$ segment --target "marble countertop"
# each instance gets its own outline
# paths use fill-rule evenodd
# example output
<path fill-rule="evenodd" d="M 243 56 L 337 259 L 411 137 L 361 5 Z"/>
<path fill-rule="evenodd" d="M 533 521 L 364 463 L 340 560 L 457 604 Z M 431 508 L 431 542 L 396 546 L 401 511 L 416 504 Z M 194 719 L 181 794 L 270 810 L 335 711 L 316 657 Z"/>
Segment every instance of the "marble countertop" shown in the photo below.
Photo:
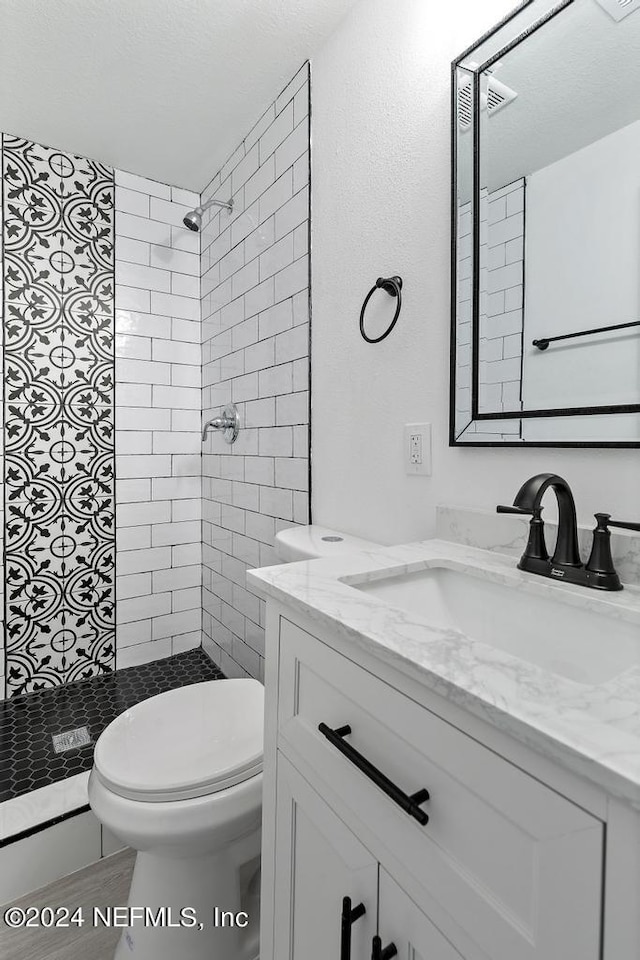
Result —
<path fill-rule="evenodd" d="M 598 687 L 575 682 L 453 630 L 431 626 L 424 617 L 393 606 L 353 586 L 387 577 L 415 573 L 433 566 L 443 566 L 519 590 L 533 598 L 547 596 L 603 617 L 602 644 L 607 644 L 607 620 L 620 619 L 637 626 L 640 652 L 640 589 L 634 586 L 617 593 L 606 593 L 552 581 L 517 570 L 513 557 L 445 540 L 430 540 L 418 543 L 382 548 L 339 558 L 313 560 L 247 571 L 253 587 L 315 621 L 421 682 L 426 687 L 640 809 L 640 654 L 634 665 Z"/>

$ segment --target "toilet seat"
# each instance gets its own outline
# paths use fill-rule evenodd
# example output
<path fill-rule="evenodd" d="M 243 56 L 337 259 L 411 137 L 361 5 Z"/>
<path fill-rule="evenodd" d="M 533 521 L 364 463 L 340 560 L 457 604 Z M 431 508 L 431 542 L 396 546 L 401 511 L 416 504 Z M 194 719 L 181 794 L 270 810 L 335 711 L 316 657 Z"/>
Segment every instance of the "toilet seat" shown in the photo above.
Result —
<path fill-rule="evenodd" d="M 172 690 L 138 703 L 115 719 L 104 731 L 97 741 L 94 756 L 94 772 L 104 786 L 121 797 L 148 802 L 161 802 L 191 799 L 216 793 L 254 777 L 262 771 L 264 690 L 260 681 L 242 679 L 208 681 Z"/>

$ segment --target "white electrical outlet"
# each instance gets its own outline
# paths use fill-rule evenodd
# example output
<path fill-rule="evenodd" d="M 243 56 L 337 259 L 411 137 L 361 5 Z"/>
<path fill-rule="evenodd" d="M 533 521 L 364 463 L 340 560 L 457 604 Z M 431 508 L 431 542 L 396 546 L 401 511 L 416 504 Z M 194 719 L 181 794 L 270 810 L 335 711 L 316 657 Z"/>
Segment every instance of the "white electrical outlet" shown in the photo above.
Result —
<path fill-rule="evenodd" d="M 420 424 L 406 424 L 404 430 L 404 457 L 407 475 L 421 475 L 430 476 L 432 467 L 431 460 L 431 423 L 422 423 Z"/>

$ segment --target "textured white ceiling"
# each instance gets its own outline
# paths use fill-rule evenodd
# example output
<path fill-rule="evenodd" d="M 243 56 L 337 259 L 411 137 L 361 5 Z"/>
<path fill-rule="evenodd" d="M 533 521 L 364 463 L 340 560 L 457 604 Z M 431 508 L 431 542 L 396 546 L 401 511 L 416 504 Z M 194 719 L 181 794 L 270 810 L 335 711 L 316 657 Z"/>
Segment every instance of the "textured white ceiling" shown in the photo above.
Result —
<path fill-rule="evenodd" d="M 0 130 L 93 158 L 125 170 L 200 191 L 293 74 L 345 16 L 355 0 L 0 0 Z"/>

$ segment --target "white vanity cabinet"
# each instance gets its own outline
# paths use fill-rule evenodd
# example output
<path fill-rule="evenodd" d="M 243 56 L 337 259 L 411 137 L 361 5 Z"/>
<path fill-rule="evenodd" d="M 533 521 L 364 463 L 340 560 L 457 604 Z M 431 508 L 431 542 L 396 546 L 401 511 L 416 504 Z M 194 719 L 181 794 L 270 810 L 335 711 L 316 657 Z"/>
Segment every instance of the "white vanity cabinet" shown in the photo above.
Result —
<path fill-rule="evenodd" d="M 261 960 L 379 960 L 391 943 L 405 960 L 638 960 L 637 915 L 625 932 L 617 922 L 605 938 L 603 910 L 604 880 L 629 903 L 636 880 L 637 855 L 620 850 L 613 870 L 605 861 L 606 795 L 596 789 L 447 702 L 401 671 L 275 601 L 269 601 L 267 621 L 267 714 L 266 719 Z M 366 911 L 352 923 L 350 939 L 340 934 L 345 896 Z M 374 783 L 371 765 L 388 779 Z M 429 816 L 425 824 L 416 819 L 416 808 Z"/>
<path fill-rule="evenodd" d="M 275 896 L 274 957 L 312 960 L 369 958 L 378 928 L 388 939 L 380 942 L 382 952 L 393 942 L 399 956 L 414 960 L 459 960 L 461 955 L 442 935 L 393 878 L 382 869 L 373 855 L 283 755 L 279 759 L 276 829 L 280 839 L 277 852 Z"/>
<path fill-rule="evenodd" d="M 352 904 L 362 915 L 352 923 L 349 933 L 353 957 L 369 956 L 372 939 L 376 932 L 376 914 L 378 879 L 378 865 L 375 857 L 285 757 L 279 758 L 276 824 L 278 843 L 276 870 L 274 947 L 272 956 L 313 960 L 323 960 L 327 957 L 341 957 L 341 923 L 344 897 L 350 897 Z"/>

